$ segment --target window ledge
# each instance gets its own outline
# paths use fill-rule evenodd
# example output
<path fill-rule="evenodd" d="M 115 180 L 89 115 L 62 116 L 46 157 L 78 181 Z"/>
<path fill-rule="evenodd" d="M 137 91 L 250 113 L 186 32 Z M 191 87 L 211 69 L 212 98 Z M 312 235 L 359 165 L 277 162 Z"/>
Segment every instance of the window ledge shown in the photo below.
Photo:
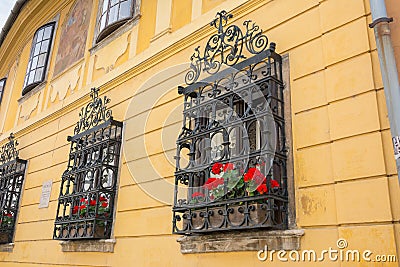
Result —
<path fill-rule="evenodd" d="M 176 241 L 180 243 L 182 254 L 206 253 L 213 252 L 251 251 L 258 251 L 265 248 L 267 245 L 269 250 L 300 250 L 300 239 L 304 234 L 304 230 L 300 229 L 292 229 L 294 230 L 273 231 L 263 230 L 239 232 L 219 233 L 203 235 L 183 236 Z"/>
<path fill-rule="evenodd" d="M 62 252 L 97 252 L 112 253 L 114 252 L 114 248 L 116 241 L 115 239 L 102 239 L 100 240 L 85 240 L 65 241 L 61 241 L 60 244 L 62 248 Z"/>
<path fill-rule="evenodd" d="M 0 252 L 13 252 L 14 244 L 15 243 L 9 243 L 5 244 L 0 244 Z"/>
<path fill-rule="evenodd" d="M 48 80 L 45 80 L 39 83 L 29 91 L 18 99 L 18 104 L 21 105 L 23 103 L 32 96 L 34 95 L 45 88 L 47 81 Z"/>
<path fill-rule="evenodd" d="M 97 43 L 94 42 L 93 46 L 89 50 L 91 56 L 97 52 L 99 50 L 106 46 L 117 38 L 121 36 L 125 33 L 131 30 L 134 26 L 138 24 L 141 14 L 136 14 L 131 18 L 124 23 L 109 34 L 100 41 Z"/>

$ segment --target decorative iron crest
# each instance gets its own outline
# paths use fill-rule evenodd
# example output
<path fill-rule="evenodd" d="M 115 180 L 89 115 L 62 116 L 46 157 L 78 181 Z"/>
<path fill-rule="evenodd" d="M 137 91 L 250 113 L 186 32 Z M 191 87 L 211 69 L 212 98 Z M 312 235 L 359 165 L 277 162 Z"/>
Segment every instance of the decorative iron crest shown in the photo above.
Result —
<path fill-rule="evenodd" d="M 79 115 L 80 119 L 77 124 L 74 130 L 75 135 L 85 131 L 102 123 L 112 119 L 112 111 L 108 109 L 106 105 L 112 101 L 106 96 L 102 99 L 98 97 L 99 92 L 99 88 L 92 88 L 91 91 L 90 96 L 93 100 L 86 105 L 86 106 L 82 108 Z"/>
<path fill-rule="evenodd" d="M 250 54 L 259 54 L 267 49 L 268 41 L 267 36 L 263 35 L 261 30 L 258 25 L 257 25 L 250 20 L 245 21 L 243 24 L 246 29 L 245 33 L 236 25 L 227 26 L 228 20 L 234 16 L 225 11 L 217 12 L 216 18 L 209 24 L 218 29 L 218 33 L 214 34 L 207 42 L 203 55 L 201 55 L 200 46 L 196 48 L 194 53 L 191 57 L 190 69 L 186 74 L 185 79 L 186 85 L 191 85 L 197 81 L 202 71 L 210 74 L 214 74 L 218 72 L 223 64 L 229 66 L 233 66 L 241 59 L 245 59 L 246 57 L 243 53 L 244 47 Z"/>
<path fill-rule="evenodd" d="M 12 132 L 8 138 L 9 142 L 4 145 L 0 148 L 0 165 L 4 164 L 13 160 L 19 159 L 18 158 L 19 152 L 16 148 L 16 147 L 19 143 L 15 140 L 13 139 L 15 138 L 13 133 Z"/>

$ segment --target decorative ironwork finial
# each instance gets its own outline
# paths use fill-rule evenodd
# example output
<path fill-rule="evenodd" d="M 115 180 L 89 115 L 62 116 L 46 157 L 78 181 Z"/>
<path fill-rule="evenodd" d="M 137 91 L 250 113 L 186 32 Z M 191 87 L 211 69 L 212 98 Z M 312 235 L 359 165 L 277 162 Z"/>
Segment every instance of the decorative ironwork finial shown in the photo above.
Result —
<path fill-rule="evenodd" d="M 15 148 L 19 145 L 18 141 L 14 139 L 15 137 L 13 133 L 12 132 L 8 138 L 9 142 L 4 145 L 0 148 L 0 165 L 4 164 L 11 161 L 18 159 L 19 151 Z"/>
<path fill-rule="evenodd" d="M 77 124 L 74 130 L 75 135 L 87 130 L 100 124 L 107 121 L 112 119 L 112 111 L 107 108 L 107 104 L 111 101 L 106 95 L 103 99 L 99 98 L 99 88 L 92 88 L 91 90 L 90 97 L 93 99 L 86 106 L 82 108 L 79 114 L 80 119 Z"/>
<path fill-rule="evenodd" d="M 234 25 L 228 26 L 228 20 L 234 16 L 232 15 L 223 10 L 223 11 L 217 13 L 216 18 L 209 24 L 218 30 L 218 33 L 211 36 L 206 45 L 206 46 L 202 55 L 200 51 L 200 46 L 196 47 L 194 53 L 191 57 L 190 69 L 185 76 L 185 80 L 186 84 L 191 85 L 197 81 L 202 71 L 210 74 L 214 74 L 218 72 L 223 64 L 229 66 L 233 66 L 241 59 L 245 59 L 246 57 L 243 53 L 244 48 L 251 54 L 258 54 L 266 50 L 268 45 L 268 37 L 262 34 L 262 30 L 254 23 L 250 20 L 245 21 L 243 24 L 245 27 L 246 32 L 242 31 L 238 26 Z"/>

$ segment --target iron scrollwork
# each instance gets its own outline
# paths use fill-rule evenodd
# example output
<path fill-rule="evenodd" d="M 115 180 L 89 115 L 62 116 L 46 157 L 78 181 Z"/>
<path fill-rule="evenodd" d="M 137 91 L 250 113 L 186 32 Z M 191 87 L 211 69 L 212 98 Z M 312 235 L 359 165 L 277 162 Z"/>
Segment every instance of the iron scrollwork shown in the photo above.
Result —
<path fill-rule="evenodd" d="M 200 76 L 202 71 L 206 72 L 209 74 L 214 74 L 218 72 L 223 64 L 230 66 L 237 64 L 239 60 L 247 58 L 246 57 L 243 50 L 247 48 L 247 52 L 253 55 L 259 54 L 267 49 L 268 43 L 268 39 L 266 35 L 263 35 L 262 31 L 259 26 L 254 23 L 250 20 L 245 21 L 243 25 L 244 25 L 246 29 L 244 33 L 241 28 L 236 25 L 232 25 L 228 26 L 228 20 L 234 16 L 225 11 L 217 12 L 216 18 L 209 24 L 218 30 L 217 34 L 212 35 L 206 45 L 203 53 L 200 52 L 200 46 L 196 48 L 194 53 L 191 57 L 190 69 L 185 76 L 185 80 L 186 84 L 190 85 L 196 82 Z"/>
<path fill-rule="evenodd" d="M 198 46 L 191 58 L 190 68 L 185 77 L 186 87 L 178 87 L 178 93 L 184 95 L 183 125 L 177 141 L 173 219 L 173 233 L 180 234 L 206 233 L 216 231 L 256 229 L 286 229 L 288 224 L 287 211 L 288 202 L 286 161 L 284 103 L 282 69 L 282 57 L 275 52 L 276 45 L 272 42 L 267 49 L 268 40 L 257 25 L 248 20 L 244 22 L 245 32 L 235 25 L 229 25 L 228 21 L 233 16 L 224 11 L 217 13 L 216 19 L 210 24 L 219 31 L 209 39 L 202 55 Z M 201 71 L 210 74 L 199 82 Z M 233 68 L 222 68 L 223 64 Z"/>
<path fill-rule="evenodd" d="M 110 237 L 112 228 L 116 194 L 122 135 L 122 122 L 113 120 L 111 111 L 105 106 L 111 101 L 105 95 L 103 99 L 99 98 L 99 89 L 93 88 L 90 95 L 92 100 L 79 113 L 80 118 L 74 130 L 74 136 L 67 138 L 70 143 L 70 151 L 67 168 L 62 175 L 53 238 L 60 240 L 101 239 Z"/>
<path fill-rule="evenodd" d="M 19 152 L 17 148 L 18 143 L 13 134 L 8 137 L 8 142 L 0 148 L 0 244 L 11 243 L 13 239 L 16 220 L 19 208 L 20 197 L 22 189 L 27 161 L 19 158 Z"/>
<path fill-rule="evenodd" d="M 103 99 L 99 98 L 99 89 L 92 87 L 90 95 L 92 101 L 88 103 L 89 104 L 82 108 L 79 114 L 80 120 L 78 121 L 74 130 L 75 135 L 98 125 L 112 119 L 112 111 L 107 108 L 107 104 L 110 104 L 110 99 L 105 95 Z"/>

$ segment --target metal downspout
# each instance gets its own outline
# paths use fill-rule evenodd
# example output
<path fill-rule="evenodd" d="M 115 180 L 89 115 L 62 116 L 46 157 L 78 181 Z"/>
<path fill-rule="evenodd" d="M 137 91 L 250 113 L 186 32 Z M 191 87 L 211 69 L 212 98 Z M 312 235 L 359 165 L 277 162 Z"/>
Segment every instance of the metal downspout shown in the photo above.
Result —
<path fill-rule="evenodd" d="M 381 72 L 384 86 L 384 90 L 389 120 L 390 122 L 390 127 L 394 149 L 394 154 L 396 162 L 399 184 L 400 182 L 400 90 L 398 74 L 394 53 L 391 41 L 391 37 L 389 23 L 393 21 L 393 19 L 387 17 L 386 6 L 384 0 L 370 0 L 371 12 L 373 21 L 369 26 L 374 29 L 376 42 L 380 63 Z"/>

